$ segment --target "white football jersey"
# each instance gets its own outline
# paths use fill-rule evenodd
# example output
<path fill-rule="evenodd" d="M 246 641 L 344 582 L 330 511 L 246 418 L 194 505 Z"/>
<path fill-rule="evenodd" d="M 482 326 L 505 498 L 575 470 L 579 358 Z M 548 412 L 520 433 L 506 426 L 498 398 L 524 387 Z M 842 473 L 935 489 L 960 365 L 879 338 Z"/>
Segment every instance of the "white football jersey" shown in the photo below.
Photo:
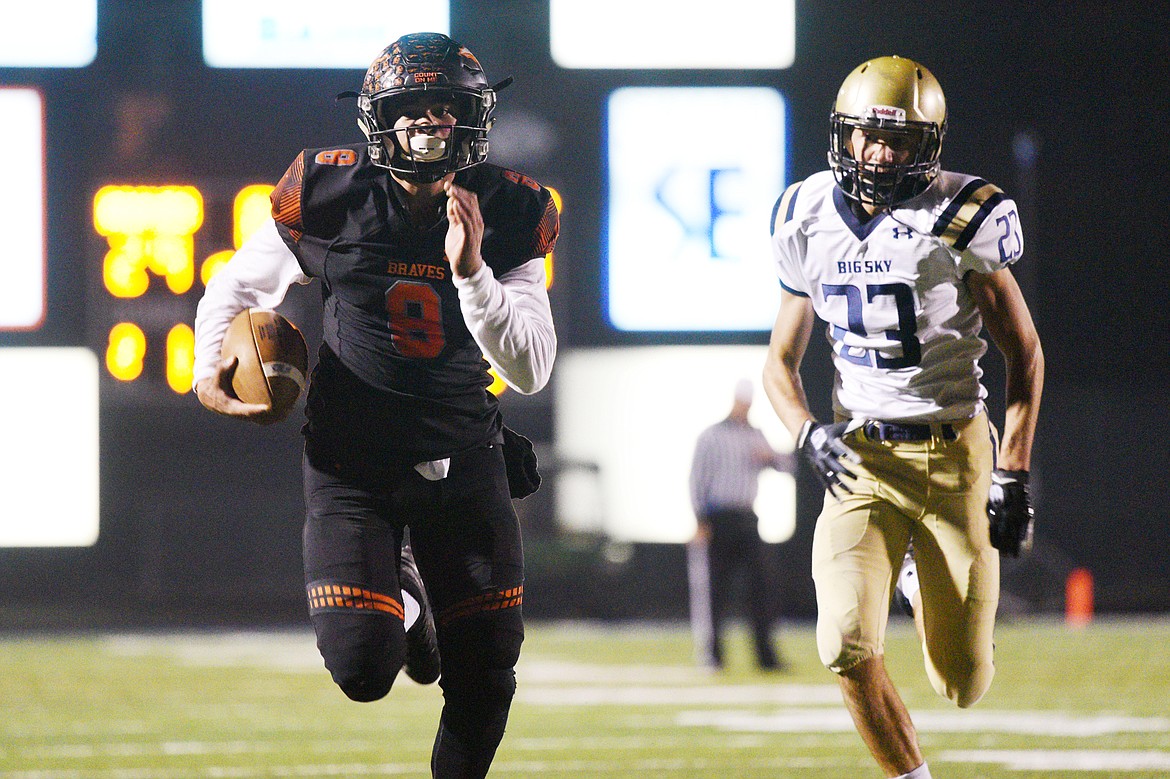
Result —
<path fill-rule="evenodd" d="M 1020 259 L 1024 245 L 1016 205 L 995 186 L 975 177 L 944 171 L 925 192 L 862 225 L 828 170 L 790 186 L 777 202 L 772 219 L 772 246 L 779 281 L 788 292 L 810 298 L 816 314 L 828 324 L 827 336 L 833 350 L 836 375 L 833 397 L 835 413 L 846 417 L 911 422 L 951 421 L 970 418 L 982 410 L 986 391 L 980 382 L 982 371 L 978 362 L 986 350 L 980 313 L 963 280 L 967 272 L 992 273 Z"/>

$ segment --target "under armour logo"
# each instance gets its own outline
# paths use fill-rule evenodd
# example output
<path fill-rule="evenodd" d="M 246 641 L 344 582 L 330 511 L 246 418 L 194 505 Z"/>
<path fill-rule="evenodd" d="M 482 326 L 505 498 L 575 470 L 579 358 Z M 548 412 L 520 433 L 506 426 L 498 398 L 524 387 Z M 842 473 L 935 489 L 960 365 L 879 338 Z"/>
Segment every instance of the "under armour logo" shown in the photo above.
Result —
<path fill-rule="evenodd" d="M 892 229 L 894 238 L 910 238 L 913 233 L 912 229 L 909 227 L 904 227 L 894 226 Z"/>

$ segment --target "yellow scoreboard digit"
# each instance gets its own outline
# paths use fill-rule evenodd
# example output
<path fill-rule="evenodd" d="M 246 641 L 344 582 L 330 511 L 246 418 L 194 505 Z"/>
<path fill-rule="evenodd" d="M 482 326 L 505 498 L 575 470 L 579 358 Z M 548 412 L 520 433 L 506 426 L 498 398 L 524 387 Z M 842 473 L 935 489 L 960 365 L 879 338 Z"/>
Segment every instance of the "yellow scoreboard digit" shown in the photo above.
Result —
<path fill-rule="evenodd" d="M 197 187 L 186 185 L 149 186 L 141 185 L 110 185 L 99 188 L 93 199 L 93 223 L 96 233 L 104 238 L 108 247 L 102 261 L 102 284 L 104 293 L 119 301 L 131 301 L 145 297 L 153 285 L 165 287 L 163 294 L 177 300 L 198 296 L 213 274 L 231 257 L 235 250 L 215 252 L 200 265 L 200 288 L 195 288 L 195 235 L 204 226 L 204 197 Z M 194 334 L 188 321 L 172 321 L 165 326 L 165 336 L 149 335 L 142 322 L 120 321 L 110 326 L 105 347 L 107 372 L 119 381 L 130 382 L 146 378 L 147 354 L 150 349 L 161 349 L 165 375 L 151 378 L 162 379 L 175 394 L 190 392 L 194 357 Z M 232 236 L 237 249 L 269 214 L 268 198 L 272 185 L 258 184 L 243 187 L 234 198 Z M 189 307 L 177 306 L 175 319 L 184 318 Z M 141 314 L 154 322 L 158 315 L 146 316 L 145 306 Z M 159 338 L 160 343 L 150 343 L 150 337 Z M 122 312 L 134 308 L 122 306 Z"/>
<path fill-rule="evenodd" d="M 98 191 L 94 199 L 94 226 L 98 233 L 107 239 L 110 248 L 103 261 L 103 279 L 106 290 L 116 297 L 133 298 L 142 296 L 150 286 L 149 271 L 163 278 L 172 293 L 180 296 L 191 288 L 194 276 L 193 235 L 202 226 L 204 213 L 202 193 L 190 186 L 107 186 Z"/>

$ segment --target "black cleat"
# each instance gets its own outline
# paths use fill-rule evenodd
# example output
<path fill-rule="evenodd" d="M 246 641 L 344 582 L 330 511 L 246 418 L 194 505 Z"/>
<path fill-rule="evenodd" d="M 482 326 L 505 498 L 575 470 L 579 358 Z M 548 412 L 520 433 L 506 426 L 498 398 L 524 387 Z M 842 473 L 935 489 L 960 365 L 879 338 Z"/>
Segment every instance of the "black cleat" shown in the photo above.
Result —
<path fill-rule="evenodd" d="M 400 587 L 418 602 L 421 612 L 406 634 L 406 657 L 404 667 L 407 676 L 420 685 L 427 685 L 435 682 L 441 675 L 441 665 L 433 614 L 409 544 L 403 544 L 399 571 Z"/>

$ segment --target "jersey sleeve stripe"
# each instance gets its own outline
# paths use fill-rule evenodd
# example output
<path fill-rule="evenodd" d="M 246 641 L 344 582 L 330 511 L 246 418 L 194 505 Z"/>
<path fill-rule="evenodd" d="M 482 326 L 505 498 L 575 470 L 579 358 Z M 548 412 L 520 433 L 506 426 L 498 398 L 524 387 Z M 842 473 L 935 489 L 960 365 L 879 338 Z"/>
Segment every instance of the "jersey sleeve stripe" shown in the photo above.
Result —
<path fill-rule="evenodd" d="M 957 250 L 962 251 L 966 248 L 987 216 L 1004 197 L 1003 193 L 998 187 L 981 179 L 973 179 L 956 196 L 939 217 L 934 226 L 932 233 Z"/>
<path fill-rule="evenodd" d="M 770 233 L 774 235 L 776 226 L 776 220 L 779 213 L 784 212 L 783 223 L 792 219 L 794 213 L 797 193 L 803 182 L 797 182 L 787 188 L 780 198 L 777 201 L 772 212 Z"/>
<path fill-rule="evenodd" d="M 551 196 L 548 196 L 542 216 L 535 233 L 535 247 L 532 253 L 532 257 L 545 255 L 554 250 L 556 242 L 559 236 L 559 213 Z"/>
<path fill-rule="evenodd" d="M 792 288 L 789 286 L 781 279 L 779 282 L 783 290 L 791 294 L 802 297 L 810 297 L 805 293 L 800 291 Z"/>
<path fill-rule="evenodd" d="M 275 221 L 289 228 L 295 240 L 299 240 L 304 230 L 302 219 L 301 199 L 304 170 L 304 152 L 302 151 L 290 166 L 271 194 L 272 214 Z"/>
<path fill-rule="evenodd" d="M 954 243 L 954 248 L 960 251 L 965 250 L 978 231 L 983 222 L 1000 201 L 1006 196 L 996 188 L 978 208 Z"/>

